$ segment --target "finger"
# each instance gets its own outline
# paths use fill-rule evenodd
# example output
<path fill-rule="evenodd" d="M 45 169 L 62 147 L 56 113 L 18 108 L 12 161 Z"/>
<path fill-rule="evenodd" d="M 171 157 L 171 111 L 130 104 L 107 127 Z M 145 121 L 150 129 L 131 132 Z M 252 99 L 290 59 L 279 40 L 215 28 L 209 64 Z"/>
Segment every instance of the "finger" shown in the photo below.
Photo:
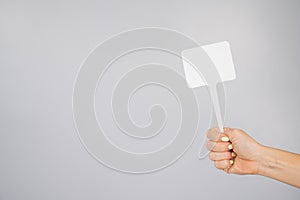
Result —
<path fill-rule="evenodd" d="M 217 169 L 221 169 L 222 170 L 227 169 L 231 167 L 233 163 L 233 160 L 222 160 L 218 161 L 215 161 L 214 164 Z"/>
<path fill-rule="evenodd" d="M 224 132 L 229 132 L 233 130 L 233 129 L 228 127 L 224 127 Z"/>
<path fill-rule="evenodd" d="M 217 128 L 211 128 L 213 129 L 209 129 L 206 134 L 207 134 L 207 137 L 209 140 L 217 142 L 218 141 L 228 142 L 229 140 L 228 136 L 222 133 L 221 134 Z"/>
<path fill-rule="evenodd" d="M 218 142 L 210 141 L 211 140 L 207 141 L 206 146 L 206 147 L 209 151 L 222 152 L 230 150 L 233 148 L 231 143 L 229 142 Z"/>
<path fill-rule="evenodd" d="M 230 128 L 226 127 L 225 129 L 224 127 L 224 134 L 228 136 L 230 138 L 235 138 L 236 136 L 242 134 L 240 133 L 244 131 L 234 128 Z"/>
<path fill-rule="evenodd" d="M 227 160 L 228 160 L 233 158 L 231 153 L 230 151 L 226 151 L 224 152 L 210 152 L 209 157 L 212 161 Z"/>

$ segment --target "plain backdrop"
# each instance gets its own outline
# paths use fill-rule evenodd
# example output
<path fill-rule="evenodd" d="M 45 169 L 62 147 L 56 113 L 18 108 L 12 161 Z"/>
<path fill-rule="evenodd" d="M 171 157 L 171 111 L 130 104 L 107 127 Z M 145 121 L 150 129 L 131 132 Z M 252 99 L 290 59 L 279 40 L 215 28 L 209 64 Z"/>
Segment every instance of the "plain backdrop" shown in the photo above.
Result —
<path fill-rule="evenodd" d="M 215 169 L 213 165 L 208 159 L 198 161 L 197 156 L 204 133 L 199 134 L 192 146 L 180 160 L 171 166 L 158 172 L 144 175 L 131 175 L 114 171 L 102 165 L 92 158 L 82 146 L 75 130 L 72 114 L 72 92 L 74 80 L 81 63 L 95 46 L 112 35 L 128 29 L 147 26 L 164 27 L 179 31 L 195 39 L 201 44 L 206 44 L 227 39 L 231 44 L 237 76 L 236 80 L 225 84 L 227 99 L 226 125 L 243 129 L 263 144 L 300 153 L 300 117 L 299 112 L 300 92 L 300 20 L 300 1 L 267 1 L 263 0 L 251 1 L 172 1 L 160 0 L 144 1 L 140 0 L 132 1 L 81 1 L 75 0 L 31 1 L 10 1 L 0 0 L 0 200 L 32 200 L 101 199 L 106 200 L 126 199 L 130 200 L 147 199 L 213 199 L 299 199 L 300 193 L 298 189 L 264 177 L 228 175 Z"/>

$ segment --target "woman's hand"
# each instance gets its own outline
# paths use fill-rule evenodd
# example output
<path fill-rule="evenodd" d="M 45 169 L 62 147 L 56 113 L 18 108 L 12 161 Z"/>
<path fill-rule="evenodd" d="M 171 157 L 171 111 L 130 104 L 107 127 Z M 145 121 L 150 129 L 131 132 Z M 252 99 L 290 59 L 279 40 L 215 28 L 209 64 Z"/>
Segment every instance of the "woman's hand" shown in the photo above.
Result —
<path fill-rule="evenodd" d="M 264 146 L 258 143 L 242 130 L 229 128 L 224 128 L 224 133 L 220 134 L 218 128 L 213 128 L 207 131 L 207 137 L 210 139 L 207 143 L 207 149 L 211 151 L 209 157 L 214 161 L 216 168 L 223 170 L 228 173 L 241 174 L 257 174 L 281 181 L 296 187 L 300 188 L 300 154 L 293 153 L 282 150 Z"/>
<path fill-rule="evenodd" d="M 224 133 L 220 134 L 218 128 L 212 128 L 207 131 L 207 136 L 209 140 L 206 145 L 207 149 L 211 151 L 209 155 L 210 159 L 215 162 L 215 167 L 219 169 L 223 170 L 228 173 L 241 174 L 257 174 L 261 157 L 261 152 L 262 146 L 258 143 L 246 133 L 242 130 L 229 128 L 224 128 Z"/>

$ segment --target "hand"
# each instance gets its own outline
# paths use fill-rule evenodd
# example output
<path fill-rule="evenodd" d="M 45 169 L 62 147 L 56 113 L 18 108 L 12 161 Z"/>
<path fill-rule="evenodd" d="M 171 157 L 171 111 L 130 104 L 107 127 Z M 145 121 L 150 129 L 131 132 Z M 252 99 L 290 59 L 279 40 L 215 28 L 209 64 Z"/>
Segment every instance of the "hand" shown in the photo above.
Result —
<path fill-rule="evenodd" d="M 260 161 L 262 145 L 258 143 L 246 133 L 242 130 L 229 128 L 224 128 L 224 133 L 220 134 L 218 128 L 212 128 L 207 131 L 207 136 L 209 140 L 206 145 L 207 149 L 211 151 L 209 155 L 210 159 L 215 162 L 215 167 L 219 169 L 223 170 L 228 173 L 241 174 L 257 174 Z"/>

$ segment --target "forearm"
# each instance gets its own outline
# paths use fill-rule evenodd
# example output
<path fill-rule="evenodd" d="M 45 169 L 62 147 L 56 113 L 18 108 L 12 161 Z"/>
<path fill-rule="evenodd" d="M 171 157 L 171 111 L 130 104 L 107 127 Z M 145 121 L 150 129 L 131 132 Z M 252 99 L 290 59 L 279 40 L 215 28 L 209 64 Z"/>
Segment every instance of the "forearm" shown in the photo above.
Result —
<path fill-rule="evenodd" d="M 258 170 L 258 174 L 278 180 L 297 187 L 300 188 L 300 155 L 298 154 L 293 153 L 272 148 L 263 146 L 261 149 L 261 158 L 259 162 Z"/>

